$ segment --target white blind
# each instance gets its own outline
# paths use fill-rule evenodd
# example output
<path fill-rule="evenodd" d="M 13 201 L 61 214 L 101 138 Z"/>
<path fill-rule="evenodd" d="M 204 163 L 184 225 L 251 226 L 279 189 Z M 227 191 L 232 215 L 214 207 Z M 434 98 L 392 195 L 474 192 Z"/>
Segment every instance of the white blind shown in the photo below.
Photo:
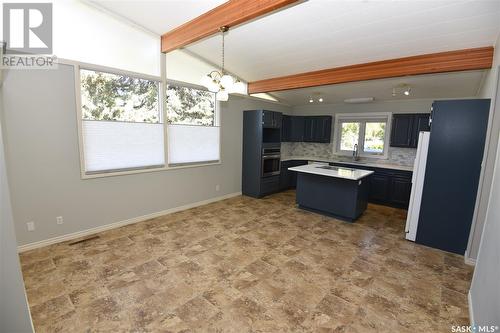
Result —
<path fill-rule="evenodd" d="M 164 139 L 163 124 L 159 123 L 141 123 L 109 121 L 89 121 L 83 120 L 82 126 L 85 157 L 85 171 L 88 173 L 94 173 L 100 171 L 108 171 L 148 167 L 159 166 L 164 166 L 165 162 L 164 151 Z"/>
<path fill-rule="evenodd" d="M 169 164 L 184 164 L 202 162 L 216 161 L 220 160 L 220 128 L 216 126 L 204 126 L 182 125 L 168 125 L 168 146 Z"/>

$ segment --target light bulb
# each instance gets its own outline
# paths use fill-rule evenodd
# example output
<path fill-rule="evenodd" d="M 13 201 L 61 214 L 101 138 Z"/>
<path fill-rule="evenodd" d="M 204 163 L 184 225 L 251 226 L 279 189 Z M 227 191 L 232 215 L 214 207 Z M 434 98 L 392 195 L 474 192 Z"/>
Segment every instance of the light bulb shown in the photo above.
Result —
<path fill-rule="evenodd" d="M 208 89 L 213 81 L 213 80 L 209 75 L 204 75 L 201 79 L 199 83 Z"/>
<path fill-rule="evenodd" d="M 232 91 L 236 93 L 246 94 L 247 93 L 245 84 L 243 82 L 239 81 L 237 81 L 233 86 Z"/>
<path fill-rule="evenodd" d="M 211 92 L 217 93 L 218 92 L 221 90 L 220 86 L 216 81 L 212 80 L 210 80 L 212 81 L 208 84 L 207 89 Z"/>
<path fill-rule="evenodd" d="M 216 95 L 216 100 L 219 101 L 228 101 L 229 95 L 227 91 L 225 90 L 220 90 Z"/>
<path fill-rule="evenodd" d="M 410 94 L 410 88 L 409 88 L 404 91 L 404 95 L 409 96 Z"/>
<path fill-rule="evenodd" d="M 319 98 L 318 100 L 319 102 L 323 102 L 323 98 Z"/>
<path fill-rule="evenodd" d="M 222 76 L 220 80 L 220 84 L 227 90 L 231 90 L 233 88 L 234 82 L 234 78 L 230 75 L 226 74 Z"/>
<path fill-rule="evenodd" d="M 312 98 L 310 98 L 309 102 L 312 103 L 314 102 Z"/>

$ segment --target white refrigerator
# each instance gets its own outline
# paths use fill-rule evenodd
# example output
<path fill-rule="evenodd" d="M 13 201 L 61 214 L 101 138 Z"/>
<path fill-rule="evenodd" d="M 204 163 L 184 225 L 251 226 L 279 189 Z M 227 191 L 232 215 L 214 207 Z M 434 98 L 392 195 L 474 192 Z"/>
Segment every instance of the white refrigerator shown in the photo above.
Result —
<path fill-rule="evenodd" d="M 415 241 L 417 232 L 421 201 L 425 175 L 429 142 L 430 132 L 420 132 L 415 161 L 414 164 L 412 179 L 412 185 L 409 205 L 405 231 L 407 240 Z"/>

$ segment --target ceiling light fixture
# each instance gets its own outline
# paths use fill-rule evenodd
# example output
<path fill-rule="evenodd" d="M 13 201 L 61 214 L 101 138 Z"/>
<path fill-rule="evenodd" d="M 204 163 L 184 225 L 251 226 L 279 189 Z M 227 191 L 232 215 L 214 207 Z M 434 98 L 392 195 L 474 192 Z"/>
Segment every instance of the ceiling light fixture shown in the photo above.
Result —
<path fill-rule="evenodd" d="M 323 102 L 323 98 L 320 97 L 318 100 L 319 102 Z"/>
<path fill-rule="evenodd" d="M 374 101 L 374 97 L 363 97 L 361 98 L 352 98 L 346 99 L 345 98 L 344 103 L 352 104 L 363 103 L 367 103 L 372 102 Z"/>
<path fill-rule="evenodd" d="M 313 103 L 314 101 L 311 97 L 309 100 L 309 103 Z"/>
<path fill-rule="evenodd" d="M 411 92 L 411 86 L 405 83 L 402 83 L 392 88 L 392 96 L 395 97 L 399 94 L 401 94 L 401 93 L 406 96 L 410 96 Z"/>
<path fill-rule="evenodd" d="M 202 77 L 200 82 L 204 86 L 210 91 L 216 93 L 216 99 L 219 101 L 227 101 L 229 97 L 229 93 L 236 92 L 241 92 L 245 90 L 245 85 L 239 79 L 234 77 L 229 74 L 225 73 L 224 69 L 225 43 L 224 34 L 230 29 L 226 26 L 218 28 L 222 35 L 222 48 L 221 67 L 220 71 L 214 70 Z"/>

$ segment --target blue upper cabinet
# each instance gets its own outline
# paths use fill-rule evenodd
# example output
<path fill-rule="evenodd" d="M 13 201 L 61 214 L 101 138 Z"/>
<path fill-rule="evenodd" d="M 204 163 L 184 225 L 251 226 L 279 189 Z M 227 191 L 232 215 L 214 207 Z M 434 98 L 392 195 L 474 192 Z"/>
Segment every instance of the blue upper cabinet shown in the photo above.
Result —
<path fill-rule="evenodd" d="M 430 114 L 421 114 L 394 114 L 392 120 L 390 146 L 395 147 L 412 148 L 416 148 L 418 144 L 419 131 L 430 131 L 429 122 Z"/>
<path fill-rule="evenodd" d="M 331 136 L 332 116 L 284 116 L 283 121 L 283 133 L 282 142 L 310 142 L 329 143 L 331 140 Z"/>
<path fill-rule="evenodd" d="M 273 111 L 263 110 L 262 113 L 262 122 L 263 128 L 281 128 L 282 124 L 282 113 Z"/>

